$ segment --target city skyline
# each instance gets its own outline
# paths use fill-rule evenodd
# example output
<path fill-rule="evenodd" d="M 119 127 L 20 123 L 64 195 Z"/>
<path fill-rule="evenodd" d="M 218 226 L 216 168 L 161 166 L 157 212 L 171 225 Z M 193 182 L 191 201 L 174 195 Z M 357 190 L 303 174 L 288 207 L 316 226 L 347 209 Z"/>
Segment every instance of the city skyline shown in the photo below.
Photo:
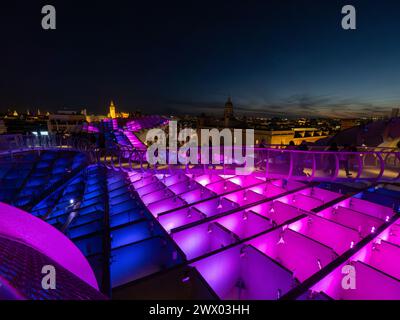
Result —
<path fill-rule="evenodd" d="M 0 22 L 3 41 L 2 64 L 0 111 L 35 109 L 56 111 L 65 107 L 88 109 L 89 113 L 103 113 L 112 99 L 121 110 L 161 114 L 194 114 L 222 112 L 223 104 L 228 96 L 232 96 L 236 114 L 264 116 L 356 118 L 360 117 L 389 115 L 391 109 L 400 106 L 400 65 L 397 60 L 400 50 L 396 38 L 400 25 L 397 14 L 400 10 L 400 4 L 390 1 L 351 1 L 357 11 L 357 30 L 343 30 L 340 23 L 342 18 L 341 9 L 347 2 L 319 3 L 304 0 L 281 3 L 277 1 L 220 3 L 207 3 L 195 4 L 176 1 L 168 4 L 136 4 L 118 1 L 111 5 L 52 2 L 57 10 L 57 29 L 49 31 L 41 29 L 41 3 L 27 4 L 22 7 L 15 4 L 7 4 L 5 10 L 11 13 Z"/>

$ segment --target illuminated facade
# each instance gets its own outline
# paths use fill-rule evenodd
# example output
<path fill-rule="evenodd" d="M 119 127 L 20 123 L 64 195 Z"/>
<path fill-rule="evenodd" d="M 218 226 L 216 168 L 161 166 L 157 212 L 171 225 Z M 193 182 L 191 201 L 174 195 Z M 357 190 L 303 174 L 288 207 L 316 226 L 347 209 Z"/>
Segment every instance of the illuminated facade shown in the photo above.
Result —
<path fill-rule="evenodd" d="M 116 114 L 116 108 L 113 101 L 111 101 L 109 108 L 109 117 L 113 119 L 115 119 L 117 117 Z"/>

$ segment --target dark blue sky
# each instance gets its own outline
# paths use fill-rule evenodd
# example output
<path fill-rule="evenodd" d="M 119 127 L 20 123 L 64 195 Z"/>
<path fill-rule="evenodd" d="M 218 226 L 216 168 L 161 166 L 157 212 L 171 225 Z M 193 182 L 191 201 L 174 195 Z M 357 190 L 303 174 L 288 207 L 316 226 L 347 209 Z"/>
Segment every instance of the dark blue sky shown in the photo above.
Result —
<path fill-rule="evenodd" d="M 400 1 L 384 0 L 343 1 L 327 0 L 291 1 L 287 0 L 152 1 L 44 1 L 28 0 L 15 3 L 1 4 L 0 97 L 0 110 L 36 108 L 54 110 L 64 107 L 81 108 L 86 107 L 90 112 L 103 113 L 112 98 L 120 109 L 131 111 L 137 109 L 150 113 L 210 113 L 221 112 L 226 96 L 232 95 L 236 111 L 243 113 L 273 115 L 337 116 L 341 117 L 378 114 L 400 105 Z M 52 3 L 57 9 L 57 31 L 45 31 L 41 29 L 41 6 Z M 357 31 L 341 30 L 341 7 L 346 4 L 353 4 L 357 10 Z"/>

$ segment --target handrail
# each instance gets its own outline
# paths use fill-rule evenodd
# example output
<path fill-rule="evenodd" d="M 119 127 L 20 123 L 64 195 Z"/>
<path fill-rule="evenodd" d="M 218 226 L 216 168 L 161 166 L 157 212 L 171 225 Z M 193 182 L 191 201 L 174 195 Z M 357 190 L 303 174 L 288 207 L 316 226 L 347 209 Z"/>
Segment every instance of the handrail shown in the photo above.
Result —
<path fill-rule="evenodd" d="M 367 150 L 363 147 L 359 148 L 357 152 L 341 151 L 282 149 L 270 147 L 262 148 L 230 147 L 201 147 L 187 151 L 185 157 L 190 157 L 190 152 L 197 151 L 198 163 L 190 163 L 186 164 L 178 163 L 173 164 L 169 162 L 171 154 L 176 154 L 177 150 L 167 148 L 158 150 L 159 154 L 165 155 L 166 163 L 151 165 L 147 162 L 147 150 L 117 143 L 112 143 L 106 148 L 100 148 L 86 139 L 79 137 L 55 135 L 49 135 L 46 139 L 36 139 L 37 137 L 21 137 L 18 145 L 14 145 L 2 153 L 11 156 L 15 153 L 33 150 L 45 150 L 52 149 L 78 151 L 88 154 L 91 162 L 105 165 L 107 168 L 120 171 L 149 171 L 153 173 L 160 173 L 169 174 L 176 171 L 195 174 L 206 174 L 210 173 L 225 174 L 236 174 L 236 169 L 251 166 L 252 174 L 269 178 L 279 178 L 312 181 L 353 181 L 357 180 L 398 182 L 400 178 L 400 151 L 383 149 L 379 151 L 373 150 Z M 233 158 L 236 150 L 244 156 L 252 152 L 245 162 L 241 164 Z M 208 148 L 209 163 L 201 163 L 201 156 L 204 148 Z"/>

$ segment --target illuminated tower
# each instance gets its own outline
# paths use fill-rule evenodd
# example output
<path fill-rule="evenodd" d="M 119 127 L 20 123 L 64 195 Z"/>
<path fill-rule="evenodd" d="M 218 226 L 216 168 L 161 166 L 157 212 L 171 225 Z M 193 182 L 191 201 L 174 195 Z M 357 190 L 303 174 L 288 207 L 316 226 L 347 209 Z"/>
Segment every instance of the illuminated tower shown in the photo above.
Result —
<path fill-rule="evenodd" d="M 233 118 L 233 105 L 231 99 L 231 97 L 228 97 L 228 99 L 226 103 L 225 102 L 224 114 L 224 118 Z"/>
<path fill-rule="evenodd" d="M 109 108 L 109 112 L 110 116 L 112 119 L 116 118 L 116 109 L 114 104 L 112 100 Z"/>
<path fill-rule="evenodd" d="M 228 99 L 226 103 L 225 102 L 224 115 L 224 124 L 227 129 L 230 125 L 230 121 L 233 117 L 233 105 L 231 99 L 231 97 L 228 97 Z"/>

